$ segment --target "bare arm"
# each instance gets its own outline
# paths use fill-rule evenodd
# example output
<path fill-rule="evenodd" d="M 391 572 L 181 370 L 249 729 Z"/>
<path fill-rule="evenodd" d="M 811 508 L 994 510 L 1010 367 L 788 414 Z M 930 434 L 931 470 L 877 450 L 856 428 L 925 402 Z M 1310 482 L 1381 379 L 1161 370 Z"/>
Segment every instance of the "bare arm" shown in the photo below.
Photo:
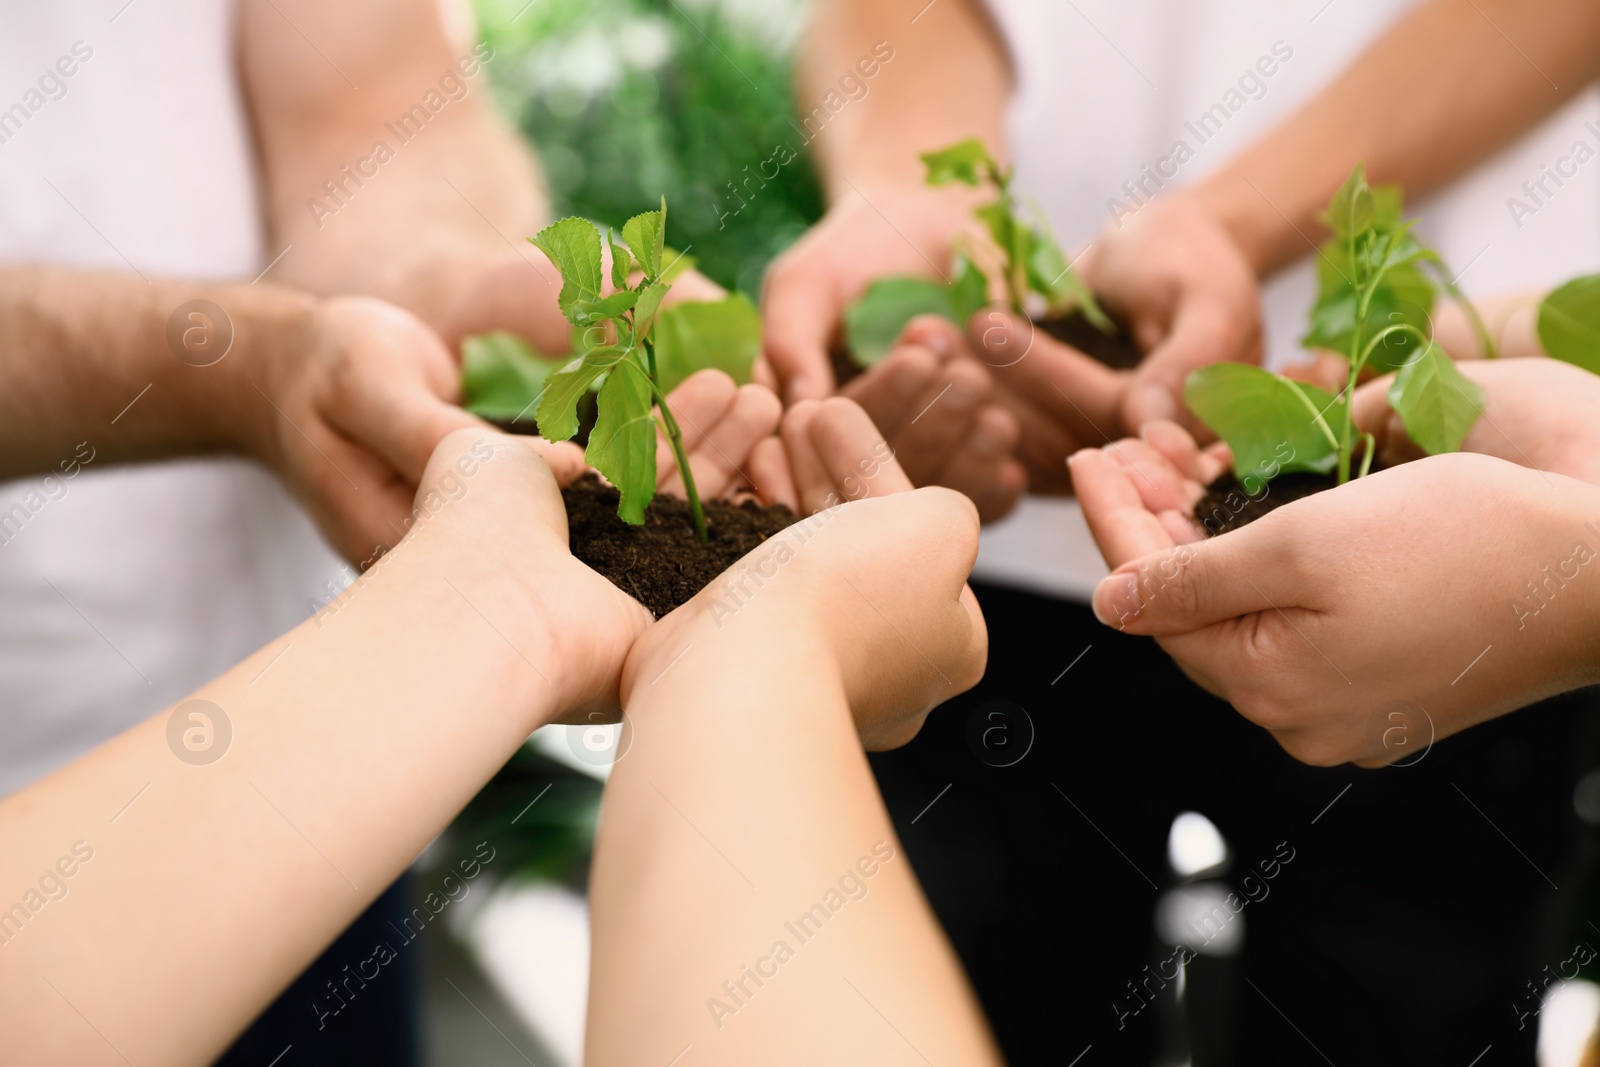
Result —
<path fill-rule="evenodd" d="M 1315 216 L 1358 159 L 1365 160 L 1373 182 L 1401 182 L 1413 196 L 1433 191 L 1485 158 L 1571 98 L 1600 73 L 1600 6 L 1586 0 L 1431 0 L 1411 10 L 1311 102 L 1202 185 L 1199 195 L 1218 213 L 1259 273 L 1267 274 L 1309 252 L 1305 237 L 1322 233 Z"/>
<path fill-rule="evenodd" d="M 192 695 L 215 707 L 177 707 L 177 732 L 162 713 L 0 804 L 0 1000 L 8 1057 L 31 1063 L 206 1064 L 418 854 L 534 729 L 562 711 L 616 705 L 617 675 L 628 647 L 648 621 L 643 609 L 567 554 L 564 511 L 550 471 L 519 441 L 468 430 L 442 445 L 418 498 L 419 518 L 411 536 L 334 606 Z M 352 972 L 388 961 L 350 959 Z M 405 951 L 399 931 L 390 951 Z"/>

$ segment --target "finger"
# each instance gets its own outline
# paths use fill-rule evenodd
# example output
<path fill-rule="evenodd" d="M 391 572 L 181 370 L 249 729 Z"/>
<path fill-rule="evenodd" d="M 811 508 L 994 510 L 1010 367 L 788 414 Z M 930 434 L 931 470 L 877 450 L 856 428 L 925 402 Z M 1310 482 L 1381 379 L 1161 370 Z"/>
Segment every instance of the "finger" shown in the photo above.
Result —
<path fill-rule="evenodd" d="M 1002 407 L 990 405 L 981 409 L 969 437 L 936 478 L 937 483 L 964 493 L 978 506 L 981 520 L 988 522 L 1008 512 L 1026 486 L 1026 475 L 1012 456 L 1020 439 L 1020 428 L 1014 415 Z"/>
<path fill-rule="evenodd" d="M 992 311 L 974 316 L 967 334 L 979 358 L 988 366 L 998 383 L 1013 394 L 1030 400 L 1031 405 L 1045 411 L 1080 441 L 1095 442 L 1114 439 L 1120 432 L 1118 409 L 1129 379 L 1081 352 L 1059 343 L 1008 313 Z"/>
<path fill-rule="evenodd" d="M 1112 568 L 1174 547 L 1175 543 L 1155 514 L 1147 508 L 1130 471 L 1113 456 L 1099 449 L 1083 449 L 1068 460 L 1073 483 L 1091 532 L 1104 557 Z"/>
<path fill-rule="evenodd" d="M 757 443 L 752 450 L 747 470 L 761 502 L 768 505 L 781 503 L 799 514 L 800 510 L 799 498 L 791 472 L 787 449 L 780 437 L 769 437 Z"/>
<path fill-rule="evenodd" d="M 1177 544 L 1190 544 L 1207 539 L 1207 534 L 1190 515 L 1178 510 L 1167 510 L 1159 513 L 1158 518 L 1164 528 Z"/>
<path fill-rule="evenodd" d="M 1081 448 L 1100 443 L 1105 439 L 1097 439 L 1092 442 L 1081 440 L 1059 425 L 1054 419 L 1031 403 L 1028 398 L 1020 397 L 1002 386 L 996 389 L 997 400 L 1017 421 L 1020 431 L 1020 439 L 1015 452 L 1027 468 L 1030 484 L 1036 492 L 1062 494 L 1071 493 L 1071 482 L 1066 469 L 1066 458 Z"/>
<path fill-rule="evenodd" d="M 803 513 L 830 506 L 843 500 L 837 496 L 831 475 L 819 456 L 810 434 L 810 425 L 823 402 L 808 400 L 797 403 L 786 412 L 780 426 L 780 433 L 787 455 L 791 479 Z M 831 503 L 820 503 L 831 495 L 836 498 Z"/>
<path fill-rule="evenodd" d="M 720 371 L 708 369 L 693 373 L 668 394 L 668 404 L 682 430 L 682 445 L 687 453 L 701 446 L 707 428 L 715 426 L 733 404 L 738 388 L 731 377 Z M 664 431 L 658 424 L 658 487 L 664 483 L 675 470 Z"/>
<path fill-rule="evenodd" d="M 411 379 L 370 381 L 357 388 L 339 390 L 320 414 L 336 432 L 372 452 L 409 485 L 416 486 L 436 446 L 452 431 L 483 426 L 482 420 L 436 395 L 423 382 Z"/>
<path fill-rule="evenodd" d="M 1128 632 L 1157 636 L 1192 633 L 1222 622 L 1273 610 L 1298 611 L 1301 592 L 1288 584 L 1282 539 L 1287 531 L 1278 523 L 1258 522 L 1204 542 L 1163 548 L 1122 564 L 1094 590 L 1092 602 L 1097 617 Z"/>
<path fill-rule="evenodd" d="M 564 488 L 577 480 L 587 469 L 582 448 L 572 442 L 550 442 L 537 436 L 528 436 L 521 439 L 542 458 L 550 469 L 558 485 Z"/>
<path fill-rule="evenodd" d="M 1218 302 L 1190 300 L 1179 307 L 1170 330 L 1159 345 L 1155 345 L 1134 373 L 1134 380 L 1122 405 L 1122 417 L 1128 426 L 1136 429 L 1152 419 L 1164 419 L 1187 422 L 1191 419 L 1182 404 L 1183 384 L 1193 369 L 1228 360 L 1259 362 L 1261 345 L 1259 319 Z"/>
<path fill-rule="evenodd" d="M 1159 452 L 1141 439 L 1128 438 L 1104 447 L 1130 471 L 1130 479 L 1139 491 L 1146 507 L 1153 513 L 1169 510 L 1192 512 L 1195 503 L 1205 494 L 1197 482 L 1188 479 Z"/>
<path fill-rule="evenodd" d="M 699 444 L 687 454 L 698 492 L 706 499 L 722 497 L 731 487 L 751 482 L 745 470 L 750 451 L 762 440 L 771 436 L 777 429 L 782 413 L 780 400 L 771 391 L 759 386 L 750 385 L 739 388 L 732 402 L 715 425 L 701 429 Z M 666 492 L 678 495 L 683 493 L 683 482 L 675 470 L 662 487 Z"/>
<path fill-rule="evenodd" d="M 807 432 L 820 465 L 828 474 L 833 494 L 845 501 L 909 492 L 914 486 L 896 459 L 895 454 L 866 413 L 852 401 L 837 397 L 822 402 L 809 423 Z M 822 499 L 803 499 L 809 509 L 830 506 Z"/>
<path fill-rule="evenodd" d="M 1342 393 L 1348 382 L 1348 363 L 1345 357 L 1318 351 L 1310 353 L 1310 360 L 1286 367 L 1282 373 L 1284 377 L 1309 383 L 1336 394 Z"/>
<path fill-rule="evenodd" d="M 1178 424 L 1165 420 L 1154 420 L 1140 428 L 1140 438 L 1157 450 L 1187 478 L 1205 487 L 1222 475 L 1229 463 L 1209 451 L 1203 451 L 1190 433 Z"/>
<path fill-rule="evenodd" d="M 971 355 L 963 328 L 950 320 L 938 315 L 927 314 L 914 317 L 905 327 L 899 340 L 901 345 L 916 345 L 931 351 L 942 361 L 961 354 Z"/>
<path fill-rule="evenodd" d="M 915 402 L 928 391 L 941 364 L 936 354 L 921 346 L 905 345 L 895 349 L 877 365 L 847 383 L 840 393 L 861 405 L 886 437 L 892 438 L 919 410 Z"/>
<path fill-rule="evenodd" d="M 1385 467 L 1424 458 L 1428 454 L 1412 441 L 1399 416 L 1390 405 L 1386 392 L 1393 381 L 1392 376 L 1369 382 L 1357 388 L 1352 404 L 1352 418 L 1359 430 L 1373 434 L 1376 442 L 1376 459 Z"/>
<path fill-rule="evenodd" d="M 779 263 L 767 276 L 762 302 L 763 312 L 764 354 L 783 387 L 783 399 L 790 404 L 806 399 L 821 399 L 834 392 L 835 383 L 827 352 L 828 344 L 836 330 L 843 308 L 832 277 Z"/>
<path fill-rule="evenodd" d="M 894 433 L 886 435 L 894 446 L 901 463 L 916 484 L 927 485 L 932 483 L 974 431 L 980 407 L 992 395 L 993 387 L 987 371 L 976 360 L 962 359 L 944 364 L 925 393 L 914 402 L 914 415 Z"/>

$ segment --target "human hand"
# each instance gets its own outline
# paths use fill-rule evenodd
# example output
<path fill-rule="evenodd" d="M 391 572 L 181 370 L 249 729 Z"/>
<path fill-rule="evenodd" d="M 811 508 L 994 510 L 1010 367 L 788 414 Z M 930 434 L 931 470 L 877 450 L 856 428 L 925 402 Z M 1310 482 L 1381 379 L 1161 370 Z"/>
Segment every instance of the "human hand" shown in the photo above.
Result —
<path fill-rule="evenodd" d="M 1576 366 L 1549 358 L 1462 361 L 1457 369 L 1484 387 L 1487 399 L 1482 414 L 1464 439 L 1461 450 L 1494 456 L 1511 463 L 1558 473 L 1600 486 L 1600 388 L 1600 377 Z M 1423 453 L 1408 436 L 1398 415 L 1389 407 L 1386 394 L 1393 379 L 1386 377 L 1361 386 L 1355 393 L 1354 417 L 1359 426 L 1377 436 L 1377 462 L 1390 466 L 1422 457 Z"/>
<path fill-rule="evenodd" d="M 833 205 L 823 219 L 773 262 L 766 276 L 762 303 L 765 357 L 786 403 L 827 397 L 836 385 L 828 353 L 829 344 L 838 334 L 845 309 L 879 278 L 898 275 L 941 277 L 948 273 L 953 238 L 970 228 L 974 191 L 960 187 L 931 188 L 915 185 L 882 189 L 857 190 Z"/>
<path fill-rule="evenodd" d="M 752 472 L 765 493 L 813 515 L 753 551 L 690 602 L 653 626 L 630 654 L 624 677 L 624 699 L 673 663 L 691 645 L 707 650 L 686 666 L 703 670 L 725 653 L 738 670 L 759 670 L 762 664 L 837 674 L 867 747 L 888 749 L 911 739 L 931 708 L 976 683 L 987 655 L 982 616 L 965 580 L 976 554 L 976 514 L 962 495 L 939 489 L 913 490 L 869 418 L 849 400 L 798 403 L 785 416 L 782 435 L 752 456 Z M 761 578 L 751 596 L 751 572 Z"/>
<path fill-rule="evenodd" d="M 1421 709 L 1432 737 L 1443 737 L 1508 711 L 1594 681 L 1600 662 L 1589 640 L 1600 599 L 1581 581 L 1581 569 L 1596 558 L 1600 532 L 1585 523 L 1600 514 L 1600 491 L 1567 477 L 1521 468 L 1491 457 L 1459 453 L 1409 463 L 1281 507 L 1247 526 L 1199 544 L 1199 531 L 1178 521 L 1184 498 L 1221 463 L 1163 428 L 1167 446 L 1190 465 L 1188 474 L 1148 442 L 1118 442 L 1123 458 L 1099 449 L 1076 454 L 1070 466 L 1090 527 L 1115 571 L 1095 591 L 1096 616 L 1130 633 L 1154 635 L 1190 677 L 1266 729 L 1297 759 L 1322 766 L 1352 761 L 1371 767 L 1396 759 L 1386 708 Z M 1407 710 L 1407 731 L 1421 723 Z M 1531 589 L 1542 581 L 1542 601 Z"/>
<path fill-rule="evenodd" d="M 1082 258 L 1080 274 L 1106 307 L 1127 323 L 1137 347 L 1148 354 L 1135 372 L 1119 405 L 1122 424 L 1132 432 L 1153 419 L 1177 420 L 1192 429 L 1198 427 L 1182 403 L 1184 381 L 1192 370 L 1219 361 L 1260 362 L 1263 347 L 1259 284 L 1247 258 L 1218 217 L 1205 206 L 1200 195 L 1180 193 L 1150 202 L 1130 219 L 1102 231 Z"/>
<path fill-rule="evenodd" d="M 1019 457 L 1025 465 L 1029 483 L 1037 492 L 1061 494 L 1072 491 L 1064 460 L 1077 450 L 1106 442 L 1122 432 L 1121 406 L 1132 376 L 1115 370 L 1037 330 L 1029 320 L 995 308 L 974 315 L 967 327 L 967 344 L 995 382 L 995 398 L 1013 415 L 1020 428 Z"/>
<path fill-rule="evenodd" d="M 430 328 L 404 310 L 371 298 L 343 297 L 319 302 L 299 330 L 284 330 L 261 361 L 219 364 L 228 373 L 249 375 L 249 382 L 234 382 L 235 392 L 258 392 L 270 405 L 261 419 L 241 423 L 247 449 L 279 472 L 338 550 L 352 561 L 364 561 L 398 543 L 411 519 L 414 493 L 431 454 L 449 432 L 483 424 L 457 406 L 459 374 L 455 361 Z M 564 482 L 581 472 L 581 455 L 573 445 L 533 444 Z"/>

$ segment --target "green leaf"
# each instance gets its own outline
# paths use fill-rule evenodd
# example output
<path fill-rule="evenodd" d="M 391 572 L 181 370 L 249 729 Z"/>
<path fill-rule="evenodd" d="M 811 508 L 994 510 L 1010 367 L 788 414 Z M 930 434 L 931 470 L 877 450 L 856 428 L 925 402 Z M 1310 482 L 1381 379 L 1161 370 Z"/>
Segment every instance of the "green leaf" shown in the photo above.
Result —
<path fill-rule="evenodd" d="M 633 264 L 632 258 L 625 246 L 617 241 L 614 233 L 608 233 L 607 238 L 611 252 L 611 278 L 613 286 L 620 290 L 627 286 L 627 280 Z"/>
<path fill-rule="evenodd" d="M 638 300 L 633 309 L 634 335 L 637 341 L 641 341 L 649 336 L 662 300 L 670 290 L 670 285 L 657 283 L 646 286 L 638 291 Z"/>
<path fill-rule="evenodd" d="M 631 290 L 621 290 L 601 299 L 579 301 L 567 316 L 570 321 L 577 325 L 592 324 L 617 317 L 627 310 L 635 306 L 639 293 Z"/>
<path fill-rule="evenodd" d="M 634 216 L 625 223 L 622 231 L 623 237 L 647 278 L 654 282 L 662 270 L 666 213 L 666 204 L 663 196 L 660 210 L 642 213 Z"/>
<path fill-rule="evenodd" d="M 722 370 L 740 384 L 748 383 L 761 346 L 761 325 L 759 312 L 745 296 L 735 293 L 717 301 L 683 302 L 661 309 L 656 317 L 653 335 L 658 387 L 666 395 L 690 375 L 701 369 L 712 368 Z"/>
<path fill-rule="evenodd" d="M 618 365 L 627 355 L 621 350 L 610 346 L 592 349 L 581 357 L 570 362 L 560 370 L 550 375 L 538 405 L 536 417 L 542 436 L 551 441 L 565 441 L 575 435 L 579 427 L 577 406 L 594 382 Z"/>
<path fill-rule="evenodd" d="M 1600 374 L 1600 273 L 1578 278 L 1563 285 L 1547 295 L 1541 303 L 1538 318 L 1538 335 L 1547 353 L 1554 358 L 1571 363 Z"/>
<path fill-rule="evenodd" d="M 974 209 L 974 215 L 985 225 L 998 248 L 1004 253 L 1016 257 L 1021 244 L 1021 252 L 1026 253 L 1027 234 L 1001 200 Z"/>
<path fill-rule="evenodd" d="M 1046 298 L 1052 313 L 1064 313 L 1079 309 L 1095 327 L 1105 333 L 1115 332 L 1115 326 L 1097 303 L 1090 289 L 1071 268 L 1058 244 L 1050 234 L 1034 231 L 1029 242 L 1030 252 L 1026 267 L 1030 288 Z"/>
<path fill-rule="evenodd" d="M 1372 228 L 1376 214 L 1376 206 L 1373 193 L 1367 183 L 1364 163 L 1359 163 L 1344 184 L 1336 191 L 1327 209 L 1321 216 L 1321 220 L 1341 239 L 1348 239 Z"/>
<path fill-rule="evenodd" d="M 598 416 L 585 453 L 585 459 L 621 492 L 618 515 L 625 523 L 643 525 L 645 510 L 654 494 L 657 474 L 656 461 L 657 438 L 649 379 L 634 354 L 617 363 L 599 391 Z"/>
<path fill-rule="evenodd" d="M 978 138 L 969 138 L 940 150 L 924 153 L 920 157 L 927 167 L 926 181 L 930 185 L 939 186 L 957 182 L 975 187 L 999 169 L 984 144 Z"/>
<path fill-rule="evenodd" d="M 462 383 L 463 407 L 483 418 L 500 421 L 531 419 L 531 409 L 543 391 L 547 379 L 562 365 L 560 361 L 542 357 L 520 337 L 504 331 L 466 337 L 462 344 L 463 358 Z"/>
<path fill-rule="evenodd" d="M 1442 348 L 1431 342 L 1425 349 L 1399 370 L 1388 392 L 1389 403 L 1400 416 L 1410 437 L 1427 452 L 1435 455 L 1459 450 L 1462 442 L 1481 414 L 1485 400 L 1484 389 L 1462 374 Z"/>
<path fill-rule="evenodd" d="M 957 319 L 950 289 L 934 280 L 918 277 L 885 277 L 873 283 L 844 313 L 844 329 L 846 344 L 856 362 L 864 367 L 870 367 L 881 361 L 895 345 L 906 325 L 919 315 L 936 314 L 964 325 L 965 319 Z"/>
<path fill-rule="evenodd" d="M 1307 348 L 1326 349 L 1348 359 L 1359 299 L 1352 282 L 1357 271 L 1345 244 L 1334 240 L 1323 245 L 1318 260 L 1319 293 L 1310 315 L 1310 329 L 1300 342 Z M 1428 334 L 1438 290 L 1415 263 L 1407 263 L 1390 269 L 1373 293 L 1362 335 L 1368 339 L 1387 326 L 1406 323 Z M 1370 365 L 1381 372 L 1396 369 L 1420 349 L 1416 338 L 1394 335 L 1373 352 Z M 1419 248 L 1412 241 L 1409 247 L 1396 250 L 1398 259 Z"/>
<path fill-rule="evenodd" d="M 1403 186 L 1392 183 L 1371 187 L 1374 207 L 1373 227 L 1380 232 L 1389 232 L 1399 228 L 1404 222 L 1404 203 Z"/>
<path fill-rule="evenodd" d="M 602 261 L 600 233 L 593 224 L 581 218 L 567 217 L 552 224 L 528 240 L 546 253 L 561 275 L 564 283 L 558 298 L 559 305 L 569 321 L 578 322 L 572 317 L 579 303 L 598 301 L 602 285 Z"/>
<path fill-rule="evenodd" d="M 1231 362 L 1211 365 L 1192 372 L 1185 383 L 1185 402 L 1195 415 L 1229 445 L 1234 455 L 1234 469 L 1241 481 L 1249 475 L 1267 481 L 1285 471 L 1331 472 L 1337 464 L 1337 440 L 1333 428 L 1342 418 L 1343 401 L 1315 386 L 1288 379 L 1256 366 Z"/>
<path fill-rule="evenodd" d="M 957 256 L 955 266 L 956 276 L 948 291 L 951 316 L 957 325 L 964 327 L 973 314 L 987 306 L 988 302 L 988 279 L 982 270 L 966 256 Z"/>

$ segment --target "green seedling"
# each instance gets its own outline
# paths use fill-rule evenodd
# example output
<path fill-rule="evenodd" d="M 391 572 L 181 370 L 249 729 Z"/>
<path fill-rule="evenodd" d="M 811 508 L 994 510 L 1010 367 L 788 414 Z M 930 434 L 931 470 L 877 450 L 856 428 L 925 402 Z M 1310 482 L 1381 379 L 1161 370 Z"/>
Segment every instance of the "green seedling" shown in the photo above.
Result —
<path fill-rule="evenodd" d="M 1012 311 L 1025 315 L 1030 297 L 1042 298 L 1047 316 L 1063 316 L 1078 310 L 1101 331 L 1112 334 L 1116 329 L 1069 263 L 1047 226 L 1025 220 L 1012 187 L 1013 167 L 1000 167 L 980 140 L 972 138 L 922 156 L 929 186 L 943 186 L 956 183 L 993 190 L 996 198 L 973 212 L 990 234 L 1001 256 L 1003 281 Z M 945 283 L 914 276 L 884 278 L 874 283 L 846 312 L 844 329 L 852 356 L 863 366 L 872 366 L 887 354 L 908 321 L 920 314 L 938 314 L 962 325 L 987 302 L 988 278 L 968 256 L 957 255 L 953 282 Z"/>
<path fill-rule="evenodd" d="M 1347 384 L 1339 396 L 1251 365 L 1223 363 L 1196 370 L 1186 381 L 1185 398 L 1193 413 L 1233 449 L 1236 475 L 1266 480 L 1288 471 L 1336 473 L 1339 485 L 1351 479 L 1358 441 L 1362 446 L 1358 477 L 1369 473 L 1376 446 L 1371 435 L 1356 432 L 1350 398 L 1364 368 L 1396 373 L 1387 395 L 1410 437 L 1430 455 L 1457 450 L 1483 410 L 1484 390 L 1462 374 L 1431 336 L 1431 312 L 1440 289 L 1462 304 L 1488 356 L 1494 356 L 1493 343 L 1478 316 L 1456 287 L 1440 256 L 1411 235 L 1416 220 L 1403 220 L 1403 199 L 1397 187 L 1371 188 L 1359 163 L 1321 217 L 1333 234 L 1319 251 L 1319 288 L 1304 345 L 1337 353 L 1347 361 Z"/>

